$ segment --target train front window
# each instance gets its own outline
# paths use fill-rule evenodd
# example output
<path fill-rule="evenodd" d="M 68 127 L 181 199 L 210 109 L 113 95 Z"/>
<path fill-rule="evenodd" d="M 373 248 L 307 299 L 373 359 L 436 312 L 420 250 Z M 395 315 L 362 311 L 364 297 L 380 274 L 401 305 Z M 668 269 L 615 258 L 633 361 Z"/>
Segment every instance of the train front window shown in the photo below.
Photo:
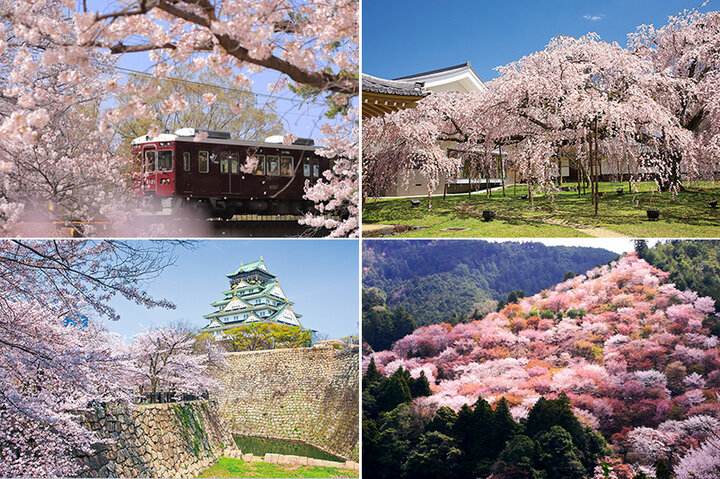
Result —
<path fill-rule="evenodd" d="M 230 170 L 231 174 L 238 174 L 239 172 L 239 155 L 236 153 L 229 155 L 230 161 Z"/>
<path fill-rule="evenodd" d="M 253 172 L 254 175 L 265 175 L 265 159 L 264 155 L 254 155 L 257 160 L 254 171 Z"/>
<path fill-rule="evenodd" d="M 200 173 L 209 173 L 209 153 L 206 151 L 199 151 L 198 154 L 198 168 Z"/>
<path fill-rule="evenodd" d="M 311 168 L 310 161 L 308 160 L 304 160 L 303 163 L 303 176 L 306 177 L 310 177 L 311 175 Z"/>
<path fill-rule="evenodd" d="M 281 176 L 293 176 L 293 157 L 282 157 L 280 165 L 280 172 Z"/>
<path fill-rule="evenodd" d="M 173 170 L 173 155 L 172 151 L 168 150 L 162 150 L 158 152 L 158 171 L 163 172 L 169 172 Z"/>
<path fill-rule="evenodd" d="M 278 176 L 280 173 L 279 157 L 275 156 L 268 156 L 267 159 L 268 176 Z"/>
<path fill-rule="evenodd" d="M 189 172 L 191 168 L 190 161 L 190 153 L 188 152 L 184 152 L 183 155 L 183 169 L 185 172 Z"/>
<path fill-rule="evenodd" d="M 319 160 L 313 160 L 312 162 L 313 172 L 313 176 L 315 177 L 319 177 Z"/>
<path fill-rule="evenodd" d="M 156 158 L 156 154 L 155 150 L 145 150 L 145 172 L 150 173 L 154 172 L 155 170 Z"/>

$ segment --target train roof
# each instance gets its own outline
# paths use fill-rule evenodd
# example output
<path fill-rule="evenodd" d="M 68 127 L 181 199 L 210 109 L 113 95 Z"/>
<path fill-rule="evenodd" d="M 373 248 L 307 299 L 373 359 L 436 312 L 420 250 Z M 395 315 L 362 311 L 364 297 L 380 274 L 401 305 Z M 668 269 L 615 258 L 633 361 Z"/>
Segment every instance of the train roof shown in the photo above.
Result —
<path fill-rule="evenodd" d="M 215 144 L 237 146 L 245 146 L 269 148 L 275 148 L 301 150 L 315 150 L 322 147 L 318 145 L 310 145 L 297 143 L 287 144 L 276 142 L 254 141 L 248 140 L 235 140 L 227 138 L 217 138 L 209 137 L 197 143 L 194 139 L 194 135 L 181 135 L 170 133 L 163 133 L 157 136 L 153 137 L 149 135 L 143 135 L 132 140 L 131 145 L 138 145 L 146 143 L 165 142 L 175 141 L 204 144 Z"/>

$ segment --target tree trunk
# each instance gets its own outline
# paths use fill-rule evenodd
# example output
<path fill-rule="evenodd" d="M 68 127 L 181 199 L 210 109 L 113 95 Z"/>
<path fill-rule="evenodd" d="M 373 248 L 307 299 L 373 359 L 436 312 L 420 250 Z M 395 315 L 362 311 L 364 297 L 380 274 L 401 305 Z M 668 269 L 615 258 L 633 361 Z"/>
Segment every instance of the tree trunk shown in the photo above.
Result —
<path fill-rule="evenodd" d="M 582 188 L 581 181 L 581 177 L 582 169 L 579 161 L 576 156 L 577 177 L 577 188 L 578 196 L 581 196 L 581 186 Z"/>
<path fill-rule="evenodd" d="M 534 207 L 534 203 L 532 187 L 532 180 L 531 180 L 529 181 L 528 182 L 528 194 L 531 205 L 531 207 Z"/>
<path fill-rule="evenodd" d="M 598 153 L 598 127 L 597 118 L 595 119 L 594 140 L 594 173 L 594 214 L 596 217 L 598 213 L 599 193 L 599 181 L 600 165 L 600 161 Z"/>
<path fill-rule="evenodd" d="M 428 211 L 429 213 L 431 210 L 431 191 L 428 191 L 427 203 Z"/>
<path fill-rule="evenodd" d="M 668 178 L 660 178 L 658 183 L 661 192 L 673 191 L 684 191 L 680 169 L 680 159 L 678 154 L 670 154 L 666 156 L 666 161 L 670 162 L 670 174 Z"/>
<path fill-rule="evenodd" d="M 490 171 L 489 167 L 488 169 L 487 167 L 485 176 L 486 188 L 486 195 L 489 197 L 491 197 L 491 193 L 489 181 Z"/>
<path fill-rule="evenodd" d="M 506 195 L 505 188 L 505 173 L 504 162 L 502 156 L 501 146 L 498 147 L 499 151 L 499 160 L 501 176 L 502 189 L 503 197 L 507 196 Z"/>

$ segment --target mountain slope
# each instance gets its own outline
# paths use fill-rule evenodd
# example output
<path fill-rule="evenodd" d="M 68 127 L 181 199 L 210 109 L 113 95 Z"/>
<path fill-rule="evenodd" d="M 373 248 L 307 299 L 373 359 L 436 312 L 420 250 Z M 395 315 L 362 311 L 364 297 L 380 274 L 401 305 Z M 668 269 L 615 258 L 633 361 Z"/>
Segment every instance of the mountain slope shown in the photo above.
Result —
<path fill-rule="evenodd" d="M 562 280 L 568 272 L 578 273 L 608 262 L 617 257 L 615 253 L 599 248 L 548 246 L 538 243 L 493 242 L 456 240 L 408 241 L 387 240 L 363 242 L 363 287 L 378 287 L 387 294 L 387 305 L 391 308 L 400 304 L 414 317 L 418 325 L 437 324 L 448 320 L 453 315 L 470 315 L 474 305 L 485 303 L 489 300 L 504 300 L 510 291 L 523 290 L 528 294 L 533 294 Z"/>
<path fill-rule="evenodd" d="M 432 395 L 416 399 L 413 404 L 417 411 L 435 411 L 445 405 L 457 410 L 482 398 L 494 404 L 503 397 L 516 421 L 527 417 L 528 411 L 541 397 L 554 398 L 565 392 L 582 422 L 603 434 L 617 452 L 633 453 L 626 456 L 635 468 L 654 466 L 660 460 L 675 459 L 719 428 L 720 352 L 717 339 L 703 323 L 714 314 L 714 301 L 690 291 L 682 291 L 667 282 L 669 275 L 631 253 L 615 262 L 592 270 L 504 308 L 477 321 L 452 327 L 446 324 L 423 327 L 396 342 L 392 350 L 372 354 L 379 371 L 388 376 L 403 366 L 414 378 L 423 373 L 429 379 Z"/>

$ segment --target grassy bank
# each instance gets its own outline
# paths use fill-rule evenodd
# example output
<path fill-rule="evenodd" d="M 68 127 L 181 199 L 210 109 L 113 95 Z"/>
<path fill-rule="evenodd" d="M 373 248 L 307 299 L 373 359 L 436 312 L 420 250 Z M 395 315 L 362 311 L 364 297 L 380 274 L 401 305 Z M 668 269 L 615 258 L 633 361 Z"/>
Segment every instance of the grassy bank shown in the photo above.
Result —
<path fill-rule="evenodd" d="M 261 462 L 246 462 L 241 459 L 227 458 L 222 457 L 216 464 L 202 472 L 198 477 L 203 478 L 228 478 L 237 477 L 260 478 L 341 478 L 358 477 L 358 471 L 334 467 L 310 466 L 300 466 L 276 464 Z"/>

